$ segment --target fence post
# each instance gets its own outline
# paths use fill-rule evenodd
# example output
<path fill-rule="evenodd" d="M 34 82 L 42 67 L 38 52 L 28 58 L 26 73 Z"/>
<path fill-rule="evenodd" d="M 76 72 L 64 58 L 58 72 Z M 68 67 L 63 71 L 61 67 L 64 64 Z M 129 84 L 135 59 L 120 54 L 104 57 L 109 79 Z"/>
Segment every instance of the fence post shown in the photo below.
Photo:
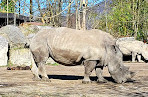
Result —
<path fill-rule="evenodd" d="M 8 13 L 8 4 L 9 4 L 8 0 L 7 1 L 7 26 L 9 24 L 9 20 Z"/>

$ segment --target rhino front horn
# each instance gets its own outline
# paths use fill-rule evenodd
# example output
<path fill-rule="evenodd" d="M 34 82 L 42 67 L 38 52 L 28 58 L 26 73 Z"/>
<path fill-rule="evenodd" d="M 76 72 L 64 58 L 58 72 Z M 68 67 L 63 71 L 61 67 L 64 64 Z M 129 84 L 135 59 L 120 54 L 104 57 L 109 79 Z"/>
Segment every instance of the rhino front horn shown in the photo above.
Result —
<path fill-rule="evenodd" d="M 130 72 L 131 78 L 135 76 L 137 73 L 133 72 Z"/>

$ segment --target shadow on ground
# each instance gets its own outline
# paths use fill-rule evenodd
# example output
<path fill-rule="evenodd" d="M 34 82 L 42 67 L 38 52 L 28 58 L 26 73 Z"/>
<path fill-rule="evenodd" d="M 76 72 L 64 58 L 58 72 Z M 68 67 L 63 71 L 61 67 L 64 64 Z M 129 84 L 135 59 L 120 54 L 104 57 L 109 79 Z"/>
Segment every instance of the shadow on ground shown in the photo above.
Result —
<path fill-rule="evenodd" d="M 49 79 L 54 79 L 67 80 L 81 80 L 85 77 L 81 76 L 69 75 L 48 75 Z M 105 79 L 109 81 L 113 82 L 115 81 L 111 78 L 113 77 L 104 77 Z M 96 76 L 92 76 L 89 78 L 93 81 L 97 81 L 97 77 Z"/>
<path fill-rule="evenodd" d="M 67 80 L 81 80 L 85 77 L 81 76 L 69 75 L 48 75 L 49 80 L 50 79 L 54 79 Z M 104 77 L 107 81 L 115 83 L 115 82 L 112 77 Z M 96 76 L 92 76 L 90 77 L 91 81 L 97 81 L 98 78 Z M 136 81 L 131 79 L 126 82 L 127 83 L 132 83 Z"/>

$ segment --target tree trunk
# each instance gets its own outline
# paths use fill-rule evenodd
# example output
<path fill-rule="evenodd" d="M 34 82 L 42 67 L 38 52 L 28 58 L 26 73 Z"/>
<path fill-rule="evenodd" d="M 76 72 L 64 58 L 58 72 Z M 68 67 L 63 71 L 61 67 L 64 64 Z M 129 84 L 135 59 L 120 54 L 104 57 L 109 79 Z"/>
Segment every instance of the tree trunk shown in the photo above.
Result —
<path fill-rule="evenodd" d="M 76 13 L 76 29 L 78 30 L 79 29 L 78 26 L 78 2 L 79 1 L 75 0 L 76 6 L 75 5 Z"/>
<path fill-rule="evenodd" d="M 107 18 L 107 1 L 105 0 L 105 18 L 106 30 L 108 33 L 108 26 L 107 21 L 108 23 Z"/>
<path fill-rule="evenodd" d="M 33 10 L 33 4 L 32 0 L 30 0 L 30 12 L 31 16 L 33 13 L 32 8 Z M 25 3 L 25 2 L 24 1 L 24 3 Z"/>
<path fill-rule="evenodd" d="M 85 0 L 83 0 L 83 21 L 82 26 L 83 30 L 86 30 L 86 4 Z"/>
<path fill-rule="evenodd" d="M 69 4 L 70 6 L 68 7 L 67 20 L 67 27 L 70 28 L 71 28 L 70 17 L 71 9 L 71 0 L 69 0 Z"/>
<path fill-rule="evenodd" d="M 62 10 L 62 0 L 59 0 L 58 5 L 58 12 L 59 14 Z M 58 26 L 61 27 L 61 13 L 58 17 Z"/>
<path fill-rule="evenodd" d="M 32 0 L 30 0 L 30 19 L 34 18 L 33 17 L 32 14 L 33 16 L 33 10 L 32 10 L 33 8 L 33 4 Z M 24 1 L 24 3 L 25 3 L 25 2 Z M 23 13 L 24 13 L 24 12 L 23 11 Z"/>
<path fill-rule="evenodd" d="M 83 0 L 83 21 L 82 26 L 83 30 L 86 30 L 86 11 L 88 0 Z"/>
<path fill-rule="evenodd" d="M 45 24 L 45 22 L 43 14 L 41 10 L 41 8 L 39 0 L 37 0 L 38 8 L 38 9 L 40 13 L 42 23 Z"/>
<path fill-rule="evenodd" d="M 78 29 L 81 29 L 81 14 L 80 10 L 81 12 L 82 1 L 80 0 L 79 4 L 80 2 L 79 6 L 80 4 L 79 8 L 78 17 Z"/>
<path fill-rule="evenodd" d="M 20 14 L 20 10 L 21 6 L 20 2 L 21 4 L 20 0 L 19 1 L 19 16 Z"/>
<path fill-rule="evenodd" d="M 57 5 L 56 4 L 57 0 L 54 0 L 54 15 L 58 14 L 57 13 Z M 58 17 L 53 17 L 54 21 L 53 23 L 55 27 L 56 26 L 57 18 Z"/>

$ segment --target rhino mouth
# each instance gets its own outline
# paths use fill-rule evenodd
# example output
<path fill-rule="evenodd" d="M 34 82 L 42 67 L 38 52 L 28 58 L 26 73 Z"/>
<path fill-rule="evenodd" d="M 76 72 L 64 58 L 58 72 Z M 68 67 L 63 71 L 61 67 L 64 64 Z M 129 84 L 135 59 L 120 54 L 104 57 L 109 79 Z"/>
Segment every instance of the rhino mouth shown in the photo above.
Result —
<path fill-rule="evenodd" d="M 124 71 L 120 72 L 117 73 L 113 74 L 112 73 L 112 78 L 113 78 L 115 82 L 120 84 L 120 83 L 133 82 L 133 79 L 132 78 L 137 74 L 134 72 L 130 72 L 132 71 L 122 72 Z M 119 74 L 120 74 L 120 75 L 119 76 Z"/>

